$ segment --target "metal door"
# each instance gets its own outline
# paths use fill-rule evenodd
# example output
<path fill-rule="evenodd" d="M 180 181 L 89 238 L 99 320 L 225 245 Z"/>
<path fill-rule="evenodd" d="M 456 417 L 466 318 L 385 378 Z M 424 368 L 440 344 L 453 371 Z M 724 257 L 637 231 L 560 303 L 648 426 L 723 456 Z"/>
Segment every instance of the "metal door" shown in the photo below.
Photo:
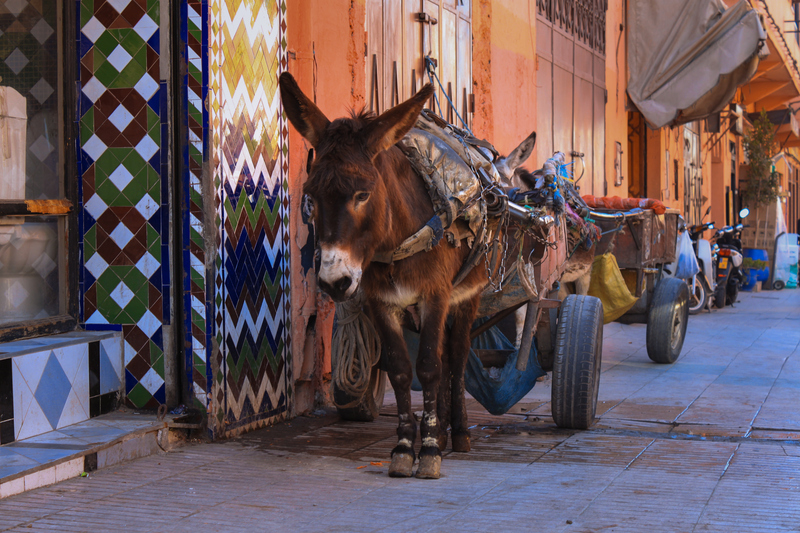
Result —
<path fill-rule="evenodd" d="M 605 14 L 608 3 L 604 0 L 581 2 L 573 0 L 537 0 L 537 92 L 538 132 L 537 153 L 539 162 L 546 160 L 555 151 L 561 151 L 573 156 L 575 177 L 582 177 L 579 184 L 587 194 L 604 195 L 607 189 L 605 174 Z"/>

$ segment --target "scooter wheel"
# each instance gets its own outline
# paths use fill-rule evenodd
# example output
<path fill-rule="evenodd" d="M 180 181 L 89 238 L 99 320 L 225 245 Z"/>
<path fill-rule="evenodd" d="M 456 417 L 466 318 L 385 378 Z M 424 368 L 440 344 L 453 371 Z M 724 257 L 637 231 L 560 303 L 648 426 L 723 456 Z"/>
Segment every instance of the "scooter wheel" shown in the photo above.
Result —
<path fill-rule="evenodd" d="M 776 290 L 781 290 L 785 288 L 785 282 L 782 280 L 775 280 L 773 284 L 773 289 Z"/>

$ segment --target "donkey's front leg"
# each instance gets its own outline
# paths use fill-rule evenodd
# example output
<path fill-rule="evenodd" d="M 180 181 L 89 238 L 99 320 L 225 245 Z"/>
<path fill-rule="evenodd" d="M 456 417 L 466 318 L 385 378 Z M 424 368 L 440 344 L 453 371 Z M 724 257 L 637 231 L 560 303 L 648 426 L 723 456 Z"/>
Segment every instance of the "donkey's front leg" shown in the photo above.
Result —
<path fill-rule="evenodd" d="M 410 390 L 413 374 L 410 360 L 402 333 L 398 316 L 401 310 L 388 309 L 382 304 L 370 306 L 374 314 L 374 322 L 381 337 L 385 352 L 388 375 L 396 397 L 399 423 L 397 429 L 398 443 L 391 453 L 391 463 L 388 474 L 392 477 L 410 477 L 415 460 L 414 447 L 414 442 L 416 435 L 416 425 L 411 406 L 411 394 Z"/>
<path fill-rule="evenodd" d="M 452 325 L 450 332 L 449 345 L 450 352 L 442 357 L 449 357 L 451 378 L 451 427 L 452 449 L 456 452 L 469 452 L 471 446 L 465 399 L 465 371 L 471 343 L 470 332 L 478 310 L 479 296 L 461 303 L 454 311 Z"/>
<path fill-rule="evenodd" d="M 441 347 L 447 308 L 447 300 L 445 295 L 433 295 L 426 300 L 422 309 L 422 319 L 419 350 L 417 361 L 417 374 L 423 390 L 423 417 L 420 430 L 422 441 L 419 466 L 416 474 L 418 478 L 438 479 L 440 475 L 441 459 L 441 453 L 438 440 L 440 425 L 437 416 L 437 399 L 441 376 Z"/>

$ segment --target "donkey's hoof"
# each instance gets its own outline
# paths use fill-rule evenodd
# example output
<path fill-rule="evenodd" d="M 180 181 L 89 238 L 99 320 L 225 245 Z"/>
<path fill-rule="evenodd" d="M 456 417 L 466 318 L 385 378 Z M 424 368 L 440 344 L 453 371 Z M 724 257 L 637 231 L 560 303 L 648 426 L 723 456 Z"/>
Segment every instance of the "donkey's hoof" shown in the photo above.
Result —
<path fill-rule="evenodd" d="M 470 434 L 467 432 L 465 433 L 454 433 L 452 436 L 452 447 L 453 451 L 458 452 L 469 452 L 471 448 Z"/>
<path fill-rule="evenodd" d="M 389 469 L 389 477 L 410 477 L 412 474 L 412 470 L 415 459 L 413 455 L 406 453 L 394 453 L 391 462 Z"/>
<path fill-rule="evenodd" d="M 442 459 L 440 455 L 421 455 L 419 462 L 419 466 L 416 473 L 416 477 L 422 479 L 440 479 L 440 471 Z"/>
<path fill-rule="evenodd" d="M 446 431 L 441 431 L 437 439 L 438 447 L 439 450 L 445 450 L 446 448 L 447 443 L 448 439 L 448 435 Z"/>

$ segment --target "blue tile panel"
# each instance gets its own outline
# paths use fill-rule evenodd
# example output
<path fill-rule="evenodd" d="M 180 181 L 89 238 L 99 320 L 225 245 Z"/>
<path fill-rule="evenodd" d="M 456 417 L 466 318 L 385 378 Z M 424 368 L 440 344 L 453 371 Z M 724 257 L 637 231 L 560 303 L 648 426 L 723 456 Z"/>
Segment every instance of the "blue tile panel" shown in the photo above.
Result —
<path fill-rule="evenodd" d="M 77 423 L 112 409 L 119 405 L 121 372 L 123 367 L 120 333 L 113 337 L 61 346 L 54 349 L 27 353 L 0 360 L 0 385 L 10 392 L 10 403 L 5 395 L 1 394 L 0 443 L 23 439 Z M 11 435 L 4 424 L 7 419 L 13 423 Z M 105 394 L 100 394 L 101 383 L 105 388 Z M 104 358 L 105 369 L 101 370 L 101 362 Z M 110 387 L 114 383 L 118 384 L 115 390 Z"/>

